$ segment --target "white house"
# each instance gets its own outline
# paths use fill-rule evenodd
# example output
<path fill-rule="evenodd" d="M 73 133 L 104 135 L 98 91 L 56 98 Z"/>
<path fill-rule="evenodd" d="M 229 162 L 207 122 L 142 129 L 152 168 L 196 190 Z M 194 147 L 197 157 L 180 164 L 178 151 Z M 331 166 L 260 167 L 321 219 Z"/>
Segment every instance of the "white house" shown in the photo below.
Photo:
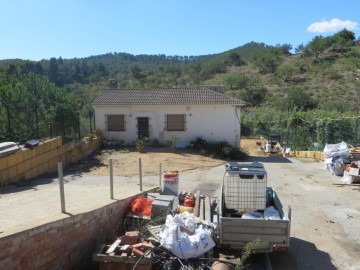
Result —
<path fill-rule="evenodd" d="M 112 89 L 103 91 L 92 103 L 95 114 L 95 122 L 96 128 L 102 130 L 105 139 L 121 140 L 126 144 L 133 144 L 140 137 L 148 137 L 150 141 L 156 139 L 161 143 L 168 144 L 174 136 L 180 138 L 179 145 L 186 146 L 199 136 L 208 141 L 226 141 L 232 145 L 239 146 L 240 142 L 240 108 L 245 105 L 243 101 L 205 87 L 184 87 L 182 88 L 150 89 Z"/>

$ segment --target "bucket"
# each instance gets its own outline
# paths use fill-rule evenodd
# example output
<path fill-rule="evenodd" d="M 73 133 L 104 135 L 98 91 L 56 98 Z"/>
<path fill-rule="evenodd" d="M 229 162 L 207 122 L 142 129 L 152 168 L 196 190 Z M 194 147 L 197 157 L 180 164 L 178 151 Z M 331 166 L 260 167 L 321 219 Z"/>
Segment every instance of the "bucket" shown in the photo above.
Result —
<path fill-rule="evenodd" d="M 170 172 L 164 172 L 163 177 L 162 194 L 167 195 L 172 195 L 176 196 L 178 195 L 179 179 L 179 175 L 178 171 L 168 171 Z"/>

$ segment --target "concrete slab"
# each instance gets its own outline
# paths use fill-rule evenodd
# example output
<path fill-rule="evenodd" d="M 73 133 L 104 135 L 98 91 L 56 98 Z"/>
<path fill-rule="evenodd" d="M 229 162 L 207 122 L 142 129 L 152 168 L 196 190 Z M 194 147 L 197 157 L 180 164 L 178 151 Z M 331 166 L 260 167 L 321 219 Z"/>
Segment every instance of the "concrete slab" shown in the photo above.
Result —
<path fill-rule="evenodd" d="M 159 175 L 150 175 L 142 177 L 143 190 L 140 192 L 139 176 L 114 176 L 114 199 L 110 200 L 110 180 L 109 176 L 102 176 L 83 174 L 70 174 L 64 176 L 65 205 L 66 213 L 61 213 L 59 178 L 41 178 L 30 182 L 25 185 L 11 186 L 0 189 L 0 238 L 6 235 L 14 233 L 54 221 L 68 216 L 86 212 L 114 202 L 114 200 L 121 200 L 145 192 L 153 192 L 158 188 L 159 179 Z M 221 182 L 223 171 L 223 165 L 213 168 L 194 170 L 186 172 L 182 172 L 182 176 L 179 185 L 180 189 L 191 191 L 196 190 L 206 182 L 207 189 L 203 192 L 211 192 L 210 187 L 216 188 Z M 166 201 L 169 198 L 160 196 Z"/>

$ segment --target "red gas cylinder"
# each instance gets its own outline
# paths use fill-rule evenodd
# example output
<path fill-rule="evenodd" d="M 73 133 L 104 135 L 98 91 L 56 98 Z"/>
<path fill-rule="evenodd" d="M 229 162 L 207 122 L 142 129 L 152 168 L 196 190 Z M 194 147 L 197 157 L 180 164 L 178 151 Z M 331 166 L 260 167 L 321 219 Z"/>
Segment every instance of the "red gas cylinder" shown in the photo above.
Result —
<path fill-rule="evenodd" d="M 186 196 L 184 200 L 184 206 L 187 207 L 194 207 L 195 205 L 195 199 L 194 194 L 191 194 L 191 193 L 187 195 Z"/>

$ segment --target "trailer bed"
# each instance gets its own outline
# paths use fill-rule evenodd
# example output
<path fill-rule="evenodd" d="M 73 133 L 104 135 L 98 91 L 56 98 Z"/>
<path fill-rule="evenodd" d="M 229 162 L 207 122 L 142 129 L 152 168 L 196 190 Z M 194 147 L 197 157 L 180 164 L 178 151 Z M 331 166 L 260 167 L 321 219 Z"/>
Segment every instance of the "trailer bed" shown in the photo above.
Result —
<path fill-rule="evenodd" d="M 226 247 L 236 249 L 243 249 L 248 243 L 253 242 L 251 248 L 253 252 L 262 253 L 267 253 L 275 251 L 287 251 L 289 247 L 290 237 L 291 213 L 291 208 L 284 209 L 276 192 L 269 188 L 272 192 L 272 202 L 275 209 L 279 211 L 281 219 L 279 220 L 251 219 L 247 219 L 228 213 L 225 205 L 224 194 L 224 188 L 222 185 L 220 202 L 218 210 L 218 242 L 221 247 Z"/>

